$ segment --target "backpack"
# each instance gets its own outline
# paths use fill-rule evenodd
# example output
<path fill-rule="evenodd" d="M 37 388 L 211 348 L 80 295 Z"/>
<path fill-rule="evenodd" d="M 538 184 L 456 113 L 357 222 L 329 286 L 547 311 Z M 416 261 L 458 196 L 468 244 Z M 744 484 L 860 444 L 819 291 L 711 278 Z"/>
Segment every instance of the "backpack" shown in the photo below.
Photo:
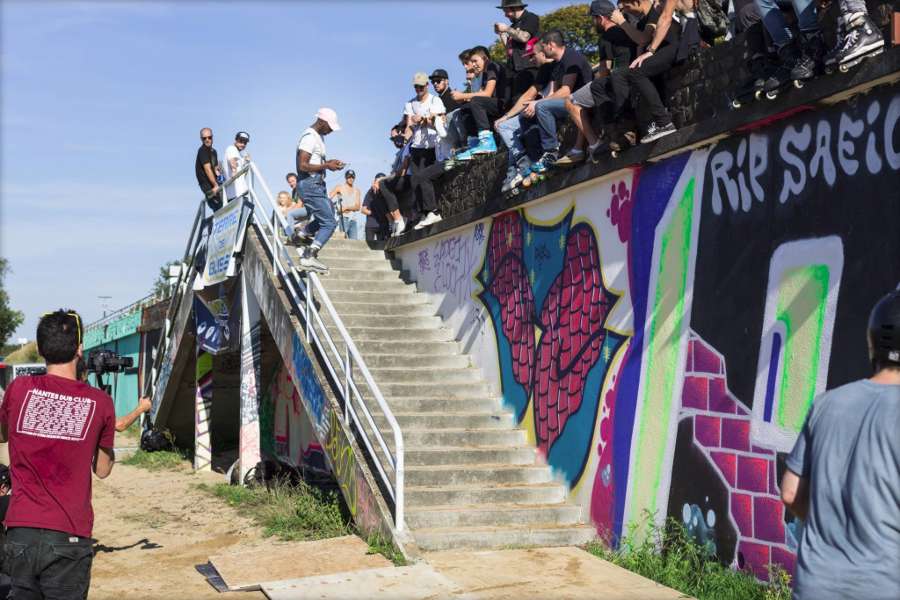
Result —
<path fill-rule="evenodd" d="M 696 13 L 699 24 L 701 38 L 711 46 L 715 39 L 724 36 L 728 30 L 729 22 L 727 15 L 720 5 L 714 0 L 697 0 L 696 5 Z"/>

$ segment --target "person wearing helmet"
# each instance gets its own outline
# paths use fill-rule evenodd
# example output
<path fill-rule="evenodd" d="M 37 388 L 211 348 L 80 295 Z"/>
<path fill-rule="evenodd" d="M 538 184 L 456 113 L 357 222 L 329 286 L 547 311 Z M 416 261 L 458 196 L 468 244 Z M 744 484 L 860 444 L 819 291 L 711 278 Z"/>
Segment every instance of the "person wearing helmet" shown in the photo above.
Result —
<path fill-rule="evenodd" d="M 787 469 L 781 483 L 781 497 L 787 508 L 806 523 L 800 536 L 793 593 L 795 600 L 853 598 L 881 599 L 900 598 L 898 559 L 900 555 L 900 291 L 900 286 L 875 304 L 868 321 L 868 345 L 874 373 L 870 378 L 853 382 L 826 392 L 814 402 L 792 451 L 786 460 Z"/>

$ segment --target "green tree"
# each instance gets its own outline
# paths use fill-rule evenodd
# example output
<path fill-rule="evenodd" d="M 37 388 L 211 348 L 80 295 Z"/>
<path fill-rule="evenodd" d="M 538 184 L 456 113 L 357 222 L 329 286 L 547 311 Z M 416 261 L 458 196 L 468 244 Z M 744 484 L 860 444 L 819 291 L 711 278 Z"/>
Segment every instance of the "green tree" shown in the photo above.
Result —
<path fill-rule="evenodd" d="M 151 293 L 158 299 L 163 299 L 169 297 L 172 293 L 172 285 L 170 284 L 169 271 L 169 267 L 181 264 L 177 259 L 166 263 L 160 267 L 158 275 L 151 289 Z"/>
<path fill-rule="evenodd" d="M 8 264 L 6 258 L 0 258 L 0 347 L 6 342 L 16 329 L 21 325 L 24 320 L 24 314 L 20 311 L 14 310 L 9 307 L 9 299 L 4 287 L 3 282 L 5 275 L 9 270 Z"/>
<path fill-rule="evenodd" d="M 558 9 L 540 17 L 541 31 L 561 30 L 568 46 L 576 49 L 584 54 L 593 65 L 598 59 L 598 36 L 592 20 L 589 15 L 589 4 L 575 4 Z M 498 40 L 490 48 L 491 59 L 503 63 L 506 59 L 505 47 Z"/>

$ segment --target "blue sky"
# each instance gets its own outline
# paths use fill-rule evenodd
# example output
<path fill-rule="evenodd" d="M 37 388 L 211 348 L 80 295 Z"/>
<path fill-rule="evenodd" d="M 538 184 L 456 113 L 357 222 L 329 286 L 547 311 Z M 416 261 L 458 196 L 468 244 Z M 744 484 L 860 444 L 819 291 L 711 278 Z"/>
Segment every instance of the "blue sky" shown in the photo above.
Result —
<path fill-rule="evenodd" d="M 366 189 L 376 171 L 387 169 L 393 154 L 386 135 L 412 93 L 411 80 L 414 72 L 447 68 L 454 88 L 465 80 L 456 56 L 461 49 L 494 41 L 493 23 L 504 18 L 495 0 L 440 2 L 333 1 L 323 2 L 55 2 L 3 0 L 0 5 L 0 252 L 13 269 L 4 282 L 14 308 L 25 311 L 26 321 L 13 337 L 33 338 L 38 315 L 61 305 L 78 309 L 89 323 L 101 316 L 101 296 L 111 296 L 111 310 L 147 295 L 160 265 L 182 254 L 199 196 L 193 168 L 201 126 L 212 127 L 220 157 L 238 129 L 251 133 L 248 149 L 273 191 L 284 188 L 283 174 L 293 169 L 295 143 L 320 105 L 336 108 L 344 130 L 326 138 L 329 156 L 349 162 Z M 534 0 L 528 8 L 540 14 L 574 2 Z"/>

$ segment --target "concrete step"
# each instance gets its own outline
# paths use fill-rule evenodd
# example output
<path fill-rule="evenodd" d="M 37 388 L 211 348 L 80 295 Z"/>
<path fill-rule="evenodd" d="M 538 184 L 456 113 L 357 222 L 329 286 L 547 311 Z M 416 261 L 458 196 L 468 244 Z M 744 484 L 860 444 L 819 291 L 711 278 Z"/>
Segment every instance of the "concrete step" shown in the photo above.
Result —
<path fill-rule="evenodd" d="M 329 295 L 333 292 L 342 291 L 376 292 L 383 293 L 407 293 L 412 294 L 416 292 L 415 284 L 404 282 L 399 277 L 391 280 L 366 280 L 354 279 L 346 277 L 335 277 L 329 276 L 323 278 L 323 284 Z"/>
<path fill-rule="evenodd" d="M 350 335 L 354 342 L 365 341 L 395 341 L 399 342 L 412 339 L 418 342 L 431 341 L 454 341 L 452 334 L 447 328 L 408 328 L 404 329 L 381 327 L 351 326 L 347 328 Z M 328 326 L 330 333 L 335 337 L 338 333 L 337 326 Z M 377 323 L 377 317 L 373 317 L 372 321 Z"/>
<path fill-rule="evenodd" d="M 442 465 L 410 466 L 405 469 L 406 484 L 412 486 L 428 486 L 473 484 L 478 485 L 492 484 L 505 485 L 521 485 L 552 482 L 552 477 L 549 467 L 542 465 L 533 465 L 485 464 L 483 465 Z"/>
<path fill-rule="evenodd" d="M 534 465 L 536 458 L 536 450 L 532 447 L 448 447 L 432 446 L 427 448 L 419 447 L 407 447 L 405 454 L 406 465 L 412 467 L 416 466 L 449 465 L 470 465 L 503 463 L 509 465 Z"/>
<path fill-rule="evenodd" d="M 440 383 L 416 382 L 412 383 L 390 382 L 378 382 L 383 395 L 391 400 L 404 397 L 417 397 L 440 396 L 452 398 L 463 398 L 483 396 L 493 397 L 486 383 L 480 382 L 455 383 L 451 385 Z"/>
<path fill-rule="evenodd" d="M 412 303 L 379 303 L 365 302 L 359 299 L 337 299 L 329 295 L 336 310 L 342 319 L 345 315 L 364 315 L 371 320 L 380 316 L 406 317 L 435 316 L 435 308 L 430 304 L 416 301 Z M 412 298 L 419 299 L 418 295 L 413 295 Z"/>
<path fill-rule="evenodd" d="M 444 355 L 456 355 L 459 349 L 457 342 L 445 341 L 419 342 L 415 341 L 367 341 L 363 340 L 355 343 L 362 355 L 368 366 L 370 356 L 381 354 Z"/>
<path fill-rule="evenodd" d="M 469 505 L 476 504 L 485 505 L 501 503 L 538 504 L 560 503 L 565 501 L 566 491 L 562 484 L 551 482 L 551 483 L 517 486 L 453 486 L 417 487 L 407 486 L 405 490 L 406 500 L 410 508 L 459 504 Z"/>
<path fill-rule="evenodd" d="M 468 383 L 483 382 L 483 377 L 481 371 L 474 368 L 420 368 L 416 369 L 407 367 L 399 368 L 374 368 L 370 366 L 369 370 L 377 382 L 382 383 L 398 382 L 407 383 L 419 382 L 452 384 L 459 383 Z"/>
<path fill-rule="evenodd" d="M 478 445 L 487 446 L 523 446 L 527 440 L 524 430 L 514 429 L 423 429 L 404 428 L 401 424 L 401 428 L 406 446 L 474 446 Z"/>
<path fill-rule="evenodd" d="M 340 302 L 354 302 L 366 304 L 370 306 L 369 314 L 375 315 L 380 314 L 380 305 L 394 304 L 413 305 L 426 304 L 429 300 L 423 295 L 410 293 L 403 290 L 397 291 L 373 291 L 339 290 L 331 291 L 326 288 L 329 297 L 333 303 Z"/>
<path fill-rule="evenodd" d="M 403 282 L 403 276 L 401 271 L 390 269 L 353 268 L 341 266 L 337 267 L 331 265 L 333 259 L 329 262 L 330 272 L 328 277 L 323 279 L 340 281 L 341 280 L 347 280 L 373 282 L 391 282 L 398 281 Z M 366 263 L 367 268 L 370 265 Z"/>
<path fill-rule="evenodd" d="M 335 275 L 339 277 L 338 271 L 347 270 L 374 270 L 392 272 L 398 272 L 402 270 L 402 263 L 398 260 L 388 260 L 384 256 L 366 255 L 343 255 L 329 254 L 326 259 L 320 253 L 320 257 L 326 263 L 330 270 L 335 272 Z"/>
<path fill-rule="evenodd" d="M 368 244 L 365 240 L 355 240 L 343 238 L 340 230 L 336 230 L 333 236 L 326 245 L 325 248 L 339 249 L 348 250 L 348 249 L 355 250 L 377 251 L 370 248 Z"/>
<path fill-rule="evenodd" d="M 435 506 L 410 508 L 406 513 L 406 523 L 411 529 L 430 528 L 525 525 L 529 524 L 576 525 L 581 522 L 581 507 L 563 503 L 548 503 L 534 505 L 508 504 Z"/>
<path fill-rule="evenodd" d="M 515 527 L 465 527 L 443 528 L 421 528 L 413 531 L 418 547 L 426 551 L 433 551 L 457 548 L 488 549 L 492 548 L 558 546 L 583 545 L 597 538 L 595 528 L 588 526 L 572 526 L 544 524 Z"/>
<path fill-rule="evenodd" d="M 402 331 L 408 328 L 412 329 L 439 328 L 443 326 L 441 319 L 435 315 L 418 316 L 370 314 L 348 314 L 339 312 L 339 316 L 346 327 L 368 327 L 375 326 L 381 328 L 397 329 Z M 324 316 L 326 323 L 330 324 L 330 320 Z"/>
<path fill-rule="evenodd" d="M 432 368 L 463 368 L 470 367 L 470 361 L 468 356 L 456 354 L 450 355 L 418 355 L 396 354 L 379 354 L 363 356 L 369 369 L 387 367 L 414 370 Z"/>
<path fill-rule="evenodd" d="M 506 413 L 486 412 L 473 412 L 449 413 L 445 412 L 423 413 L 394 413 L 395 417 L 400 424 L 403 431 L 418 429 L 508 429 L 514 427 L 512 414 Z M 375 419 L 377 425 L 383 428 L 386 424 L 386 419 L 378 415 Z"/>
<path fill-rule="evenodd" d="M 442 411 L 452 412 L 471 411 L 496 411 L 500 409 L 500 403 L 498 399 L 486 396 L 457 398 L 442 395 L 438 396 L 385 397 L 392 412 L 398 413 L 430 413 Z"/>

